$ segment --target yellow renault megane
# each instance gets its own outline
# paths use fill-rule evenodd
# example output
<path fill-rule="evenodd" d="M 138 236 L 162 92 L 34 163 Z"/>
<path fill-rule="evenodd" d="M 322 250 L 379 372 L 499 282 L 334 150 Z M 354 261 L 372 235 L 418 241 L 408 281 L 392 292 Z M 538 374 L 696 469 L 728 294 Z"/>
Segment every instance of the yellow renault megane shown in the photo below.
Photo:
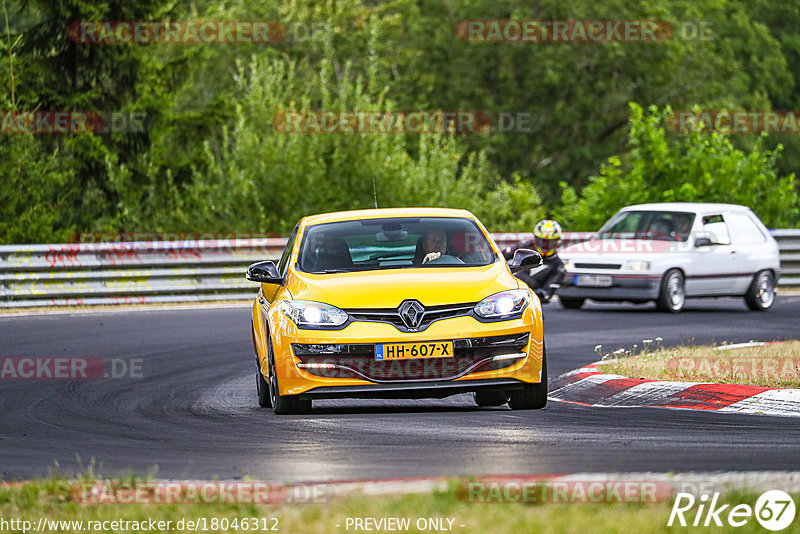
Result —
<path fill-rule="evenodd" d="M 292 231 L 277 266 L 269 260 L 249 266 L 246 278 L 261 285 L 252 309 L 252 334 L 257 366 L 258 403 L 280 414 L 310 411 L 313 399 L 340 398 L 439 398 L 470 392 L 479 406 L 497 406 L 507 403 L 513 409 L 543 408 L 547 399 L 547 376 L 540 301 L 526 285 L 511 274 L 541 265 L 541 256 L 532 250 L 518 249 L 509 267 L 488 233 L 474 215 L 464 210 L 423 208 L 395 208 L 329 213 L 303 218 Z"/>

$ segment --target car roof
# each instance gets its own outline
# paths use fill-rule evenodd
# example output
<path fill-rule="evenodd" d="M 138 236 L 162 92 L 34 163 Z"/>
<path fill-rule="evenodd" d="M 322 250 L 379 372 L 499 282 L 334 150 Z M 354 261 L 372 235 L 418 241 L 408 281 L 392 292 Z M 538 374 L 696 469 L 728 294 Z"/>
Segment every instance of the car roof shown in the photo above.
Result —
<path fill-rule="evenodd" d="M 318 214 L 305 217 L 301 220 L 301 225 L 317 224 L 322 223 L 375 218 L 410 217 L 463 217 L 474 219 L 474 215 L 470 212 L 462 209 L 440 208 L 427 208 L 413 207 L 411 208 L 393 208 L 371 209 L 346 211 Z"/>
<path fill-rule="evenodd" d="M 696 212 L 719 211 L 749 211 L 748 207 L 739 205 L 723 203 L 701 203 L 679 202 L 663 202 L 661 203 L 653 203 L 633 205 L 624 207 L 620 211 L 643 210 L 641 209 L 652 210 L 675 211 Z"/>

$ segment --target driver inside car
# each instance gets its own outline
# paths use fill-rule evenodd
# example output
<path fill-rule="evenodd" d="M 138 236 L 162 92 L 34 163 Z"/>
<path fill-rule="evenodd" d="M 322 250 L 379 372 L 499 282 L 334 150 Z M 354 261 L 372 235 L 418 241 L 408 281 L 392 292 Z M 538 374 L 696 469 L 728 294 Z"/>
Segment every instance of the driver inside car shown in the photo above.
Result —
<path fill-rule="evenodd" d="M 443 255 L 447 253 L 447 232 L 439 229 L 432 229 L 424 232 L 418 242 L 417 249 L 413 263 L 416 264 L 423 264 L 439 258 Z"/>
<path fill-rule="evenodd" d="M 353 264 L 348 245 L 345 240 L 325 234 L 317 234 L 310 238 L 303 264 L 310 272 L 324 272 L 325 270 L 353 268 Z"/>
<path fill-rule="evenodd" d="M 650 238 L 658 240 L 671 240 L 676 241 L 678 240 L 675 233 L 671 222 L 664 218 L 656 218 L 650 225 L 649 230 Z"/>

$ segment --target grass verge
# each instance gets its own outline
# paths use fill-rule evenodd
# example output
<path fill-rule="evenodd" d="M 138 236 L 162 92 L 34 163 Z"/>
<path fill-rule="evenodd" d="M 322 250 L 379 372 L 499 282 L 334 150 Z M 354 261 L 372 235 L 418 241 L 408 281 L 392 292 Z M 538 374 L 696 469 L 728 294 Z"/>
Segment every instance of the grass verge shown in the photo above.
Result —
<path fill-rule="evenodd" d="M 673 381 L 708 382 L 738 384 L 786 388 L 800 388 L 800 340 L 736 348 L 732 346 L 686 346 L 645 350 L 637 354 L 618 352 L 605 356 L 605 363 L 598 367 L 602 372 L 638 378 Z"/>
<path fill-rule="evenodd" d="M 43 517 L 48 519 L 46 532 L 109 532 L 93 528 L 89 521 L 170 521 L 172 526 L 159 528 L 158 532 L 186 532 L 194 529 L 177 528 L 178 522 L 205 520 L 205 525 L 198 528 L 199 532 L 242 532 L 255 530 L 229 527 L 234 518 L 259 518 L 258 531 L 264 530 L 307 534 L 356 531 L 354 527 L 346 528 L 348 518 L 410 518 L 409 528 L 400 530 L 411 532 L 451 531 L 469 533 L 500 532 L 508 533 L 617 532 L 630 533 L 683 532 L 696 531 L 693 527 L 667 527 L 673 501 L 632 504 L 609 503 L 593 504 L 553 503 L 468 503 L 462 490 L 465 481 L 452 481 L 448 490 L 424 494 L 370 497 L 359 494 L 349 494 L 322 504 L 293 504 L 271 505 L 233 504 L 83 504 L 74 495 L 74 483 L 60 478 L 29 481 L 6 487 L 0 487 L 0 521 L 15 519 L 31 522 L 34 531 Z M 758 497 L 756 493 L 734 492 L 723 495 L 719 502 L 734 505 L 742 503 L 754 506 Z M 416 528 L 419 518 L 444 519 L 443 525 L 451 525 L 448 529 Z M 763 532 L 754 517 L 736 532 Z M 112 530 L 119 532 L 154 532 L 147 528 L 134 528 L 124 525 Z M 782 532 L 800 533 L 800 521 L 795 520 L 791 526 Z M 730 532 L 730 526 L 704 528 L 705 532 Z M 82 525 L 56 524 L 52 521 L 82 521 Z M 696 511 L 696 507 L 686 516 L 690 526 Z M 220 528 L 221 519 L 228 519 L 227 528 Z M 800 502 L 800 495 L 793 495 L 795 502 Z"/>

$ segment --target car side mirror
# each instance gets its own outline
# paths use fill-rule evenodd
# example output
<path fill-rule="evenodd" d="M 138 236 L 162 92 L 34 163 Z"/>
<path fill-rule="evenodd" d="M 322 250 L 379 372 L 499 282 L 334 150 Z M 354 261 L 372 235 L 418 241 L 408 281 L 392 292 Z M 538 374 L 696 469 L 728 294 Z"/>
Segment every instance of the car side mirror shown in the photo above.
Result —
<path fill-rule="evenodd" d="M 709 237 L 697 237 L 695 240 L 695 247 L 697 248 L 713 246 L 714 243 L 712 241 Z"/>
<path fill-rule="evenodd" d="M 283 280 L 279 273 L 275 264 L 271 261 L 263 261 L 249 265 L 246 274 L 246 279 L 255 282 L 271 284 L 281 284 Z"/>
<path fill-rule="evenodd" d="M 517 249 L 514 253 L 510 268 L 514 274 L 537 267 L 541 266 L 543 262 L 542 256 L 536 251 L 528 249 Z"/>

